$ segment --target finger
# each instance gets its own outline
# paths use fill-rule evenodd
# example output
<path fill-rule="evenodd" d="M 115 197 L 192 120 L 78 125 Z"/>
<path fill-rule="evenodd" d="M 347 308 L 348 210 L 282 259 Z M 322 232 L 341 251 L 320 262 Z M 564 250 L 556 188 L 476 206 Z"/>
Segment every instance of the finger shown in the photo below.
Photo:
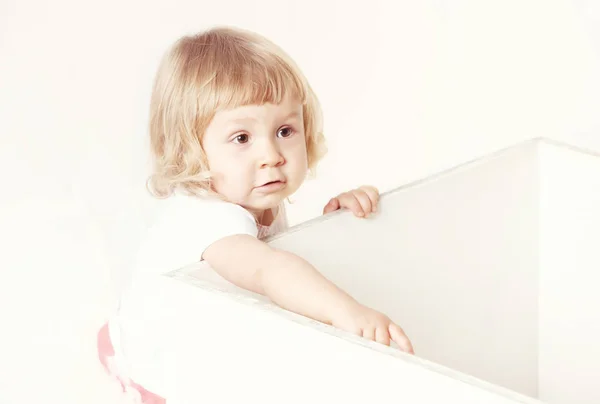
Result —
<path fill-rule="evenodd" d="M 364 217 L 365 214 L 362 207 L 360 203 L 356 197 L 352 192 L 348 192 L 343 194 L 338 197 L 339 201 L 341 207 L 349 209 L 355 216 Z"/>
<path fill-rule="evenodd" d="M 325 214 L 330 213 L 339 209 L 340 209 L 340 202 L 337 197 L 331 199 L 324 208 L 323 210 L 323 214 Z"/>
<path fill-rule="evenodd" d="M 392 323 L 389 327 L 389 331 L 391 338 L 400 348 L 402 350 L 407 353 L 414 354 L 414 350 L 410 341 L 401 328 L 397 325 Z"/>
<path fill-rule="evenodd" d="M 379 201 L 379 194 L 380 196 L 378 189 L 372 186 L 363 186 L 359 188 L 364 191 L 369 197 L 371 201 L 372 211 L 376 213 L 377 209 Z"/>
<path fill-rule="evenodd" d="M 384 328 L 378 327 L 376 330 L 376 341 L 379 343 L 389 346 L 390 344 L 390 338 L 388 330 Z"/>
<path fill-rule="evenodd" d="M 367 339 L 373 341 L 375 340 L 375 329 L 371 327 L 366 327 L 368 328 L 364 328 L 362 332 L 362 336 Z"/>
<path fill-rule="evenodd" d="M 362 209 L 366 216 L 372 212 L 372 206 L 371 201 L 368 195 L 363 191 L 359 189 L 352 192 L 361 205 Z"/>

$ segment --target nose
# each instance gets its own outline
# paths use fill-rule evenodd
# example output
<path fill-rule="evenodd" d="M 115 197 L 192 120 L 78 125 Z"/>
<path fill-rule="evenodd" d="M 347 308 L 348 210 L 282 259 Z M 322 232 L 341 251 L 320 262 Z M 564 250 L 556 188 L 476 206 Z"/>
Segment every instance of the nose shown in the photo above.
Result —
<path fill-rule="evenodd" d="M 260 155 L 259 164 L 260 168 L 273 167 L 281 166 L 285 161 L 285 160 L 278 146 L 274 141 L 270 140 L 266 140 L 262 145 Z"/>

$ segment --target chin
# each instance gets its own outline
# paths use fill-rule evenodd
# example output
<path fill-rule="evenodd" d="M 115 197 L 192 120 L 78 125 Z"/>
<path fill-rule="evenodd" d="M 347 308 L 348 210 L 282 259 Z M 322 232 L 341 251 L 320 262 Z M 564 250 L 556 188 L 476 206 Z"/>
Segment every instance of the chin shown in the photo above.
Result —
<path fill-rule="evenodd" d="M 247 208 L 256 211 L 263 211 L 268 209 L 272 209 L 277 207 L 284 201 L 287 196 L 287 193 L 280 194 L 273 194 L 265 196 L 260 198 L 260 200 L 255 200 L 248 203 Z"/>
<path fill-rule="evenodd" d="M 280 198 L 274 199 L 268 198 L 271 200 L 267 201 L 261 201 L 260 203 L 256 203 L 253 208 L 257 210 L 263 210 L 272 209 L 277 207 L 286 199 L 284 198 Z"/>

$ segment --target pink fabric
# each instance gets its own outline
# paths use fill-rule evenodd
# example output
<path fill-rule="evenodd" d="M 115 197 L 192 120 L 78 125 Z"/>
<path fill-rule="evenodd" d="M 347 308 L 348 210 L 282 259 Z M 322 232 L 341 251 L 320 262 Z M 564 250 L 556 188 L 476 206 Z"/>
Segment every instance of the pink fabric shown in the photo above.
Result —
<path fill-rule="evenodd" d="M 287 216 L 285 210 L 285 206 L 282 202 L 279 207 L 276 215 L 273 221 L 270 226 L 264 226 L 258 223 L 258 234 L 257 238 L 261 240 L 279 233 L 282 232 L 288 228 Z"/>
<path fill-rule="evenodd" d="M 105 324 L 100 330 L 98 334 L 98 353 L 100 361 L 109 375 L 117 380 L 120 384 L 124 393 L 132 396 L 132 402 L 142 404 L 166 404 L 166 399 L 145 389 L 131 380 L 119 374 L 114 361 L 115 351 L 111 341 L 108 328 L 108 324 Z"/>

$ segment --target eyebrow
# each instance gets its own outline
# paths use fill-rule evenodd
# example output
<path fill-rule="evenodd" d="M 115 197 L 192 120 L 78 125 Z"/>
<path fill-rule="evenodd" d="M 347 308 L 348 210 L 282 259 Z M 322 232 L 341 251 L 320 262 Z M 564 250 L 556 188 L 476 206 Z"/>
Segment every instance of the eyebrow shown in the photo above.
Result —
<path fill-rule="evenodd" d="M 255 118 L 246 116 L 245 117 L 241 117 L 232 119 L 230 122 L 236 124 L 244 124 L 248 122 L 255 121 Z M 291 112 L 282 118 L 282 120 L 287 120 L 293 118 L 300 118 L 301 114 L 297 111 L 291 111 Z"/>
<path fill-rule="evenodd" d="M 255 119 L 251 117 L 239 117 L 241 118 L 236 118 L 232 119 L 229 121 L 230 123 L 239 124 L 243 124 L 247 122 L 254 121 L 255 121 Z"/>
<path fill-rule="evenodd" d="M 288 115 L 283 118 L 283 120 L 286 120 L 292 118 L 300 118 L 300 114 L 301 115 L 298 111 L 293 111 L 288 114 Z"/>

